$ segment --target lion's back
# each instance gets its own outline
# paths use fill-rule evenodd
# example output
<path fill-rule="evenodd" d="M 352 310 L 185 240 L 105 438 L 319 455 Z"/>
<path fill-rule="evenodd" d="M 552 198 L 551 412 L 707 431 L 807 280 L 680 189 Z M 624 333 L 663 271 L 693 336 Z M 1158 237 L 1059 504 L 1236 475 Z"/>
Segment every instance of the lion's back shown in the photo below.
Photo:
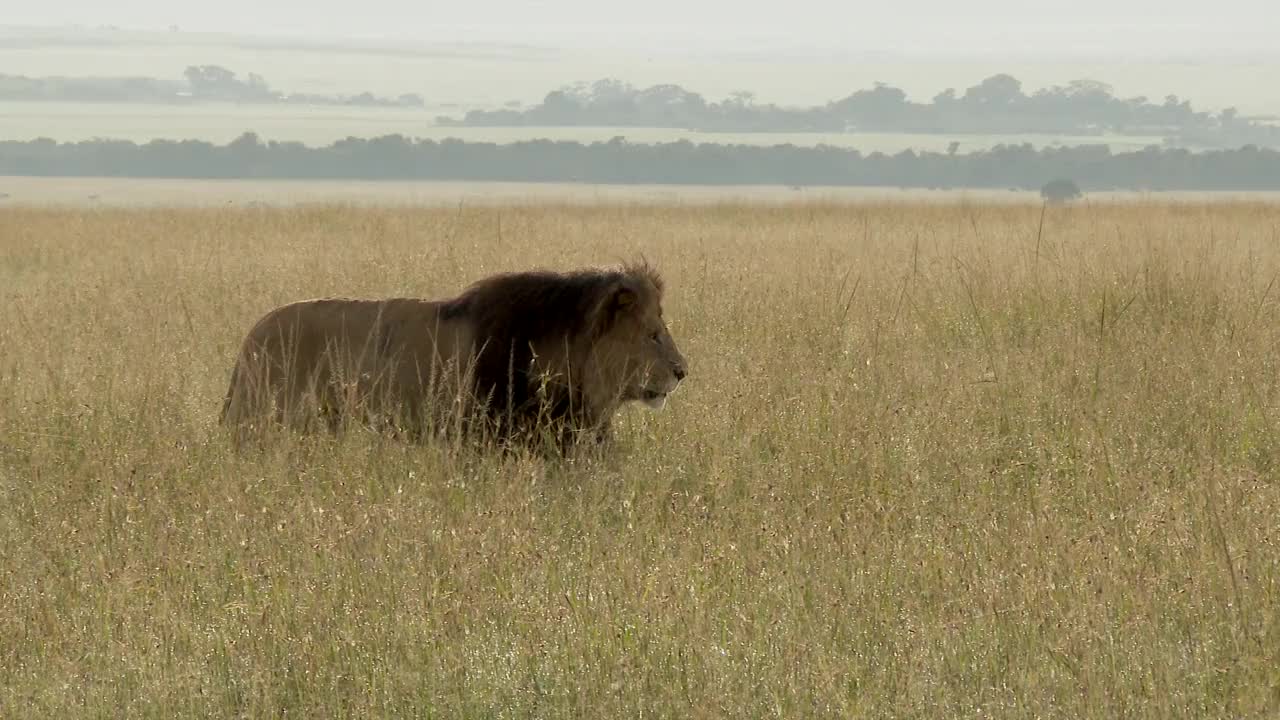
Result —
<path fill-rule="evenodd" d="M 291 302 L 272 309 L 255 322 L 243 339 L 224 405 L 224 416 L 233 417 L 252 410 L 253 400 L 270 396 L 253 390 L 267 386 L 281 386 L 273 392 L 299 393 L 303 387 L 326 384 L 334 371 L 348 378 L 397 376 L 397 391 L 405 391 L 405 382 L 429 369 L 422 366 L 435 360 L 422 350 L 432 346 L 438 311 L 437 303 L 413 298 L 369 299 L 341 297 L 322 297 Z M 453 342 L 445 351 L 449 356 L 456 352 Z M 455 332 L 448 335 L 451 341 L 459 335 Z"/>
<path fill-rule="evenodd" d="M 410 298 L 370 299 L 339 297 L 322 297 L 291 302 L 273 309 L 261 317 L 249 331 L 245 341 L 259 348 L 280 349 L 282 344 L 288 344 L 298 358 L 312 358 L 337 345 L 352 351 L 366 345 L 380 334 L 397 331 L 401 334 L 415 330 L 416 320 L 435 314 L 434 303 Z"/>

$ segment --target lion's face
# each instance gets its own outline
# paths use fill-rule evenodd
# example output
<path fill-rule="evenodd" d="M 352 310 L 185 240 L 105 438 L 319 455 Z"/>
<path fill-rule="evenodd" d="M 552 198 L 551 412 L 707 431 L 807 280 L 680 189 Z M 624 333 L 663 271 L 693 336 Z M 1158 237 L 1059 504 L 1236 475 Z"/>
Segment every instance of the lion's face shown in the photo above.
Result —
<path fill-rule="evenodd" d="M 668 397 L 686 376 L 687 366 L 662 316 L 662 310 L 657 290 L 653 288 L 634 289 L 622 288 L 612 298 L 612 318 L 605 333 L 597 341 L 594 356 L 598 379 L 617 389 L 621 401 L 638 400 L 652 409 L 662 409 Z"/>

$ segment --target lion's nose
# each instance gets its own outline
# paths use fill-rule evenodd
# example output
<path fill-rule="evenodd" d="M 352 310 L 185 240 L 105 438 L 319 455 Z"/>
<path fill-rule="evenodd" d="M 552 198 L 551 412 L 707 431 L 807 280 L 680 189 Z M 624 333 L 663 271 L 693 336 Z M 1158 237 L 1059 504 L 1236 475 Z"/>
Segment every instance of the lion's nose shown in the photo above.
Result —
<path fill-rule="evenodd" d="M 687 373 L 686 369 L 683 364 L 677 364 L 673 366 L 673 371 L 677 381 L 682 381 L 686 377 Z"/>

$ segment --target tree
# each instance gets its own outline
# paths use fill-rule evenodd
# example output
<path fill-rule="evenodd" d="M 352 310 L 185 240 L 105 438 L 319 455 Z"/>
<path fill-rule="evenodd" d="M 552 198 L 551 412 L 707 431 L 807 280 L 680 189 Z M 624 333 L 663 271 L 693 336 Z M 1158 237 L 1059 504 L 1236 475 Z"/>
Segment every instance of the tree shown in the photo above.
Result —
<path fill-rule="evenodd" d="M 935 106 L 940 106 L 954 104 L 957 100 L 957 94 L 955 88 L 948 88 L 933 97 L 932 101 Z"/>
<path fill-rule="evenodd" d="M 1008 107 L 1025 98 L 1021 90 L 1021 82 L 1012 76 L 1002 73 L 986 78 L 978 85 L 968 89 L 964 97 L 965 101 L 975 105 Z"/>
<path fill-rule="evenodd" d="M 1090 79 L 1079 79 L 1070 81 L 1066 89 L 1066 93 L 1073 97 L 1092 97 L 1111 98 L 1113 95 L 1114 87 L 1107 83 Z"/>
<path fill-rule="evenodd" d="M 1041 189 L 1040 194 L 1045 201 L 1051 204 L 1059 204 L 1080 198 L 1082 194 L 1076 183 L 1069 179 L 1059 178 L 1046 183 Z"/>
<path fill-rule="evenodd" d="M 241 89 L 242 85 L 236 78 L 232 71 L 217 65 L 206 65 L 202 66 L 190 66 L 184 71 L 184 75 L 192 88 L 193 93 L 198 96 L 211 95 L 234 94 Z"/>

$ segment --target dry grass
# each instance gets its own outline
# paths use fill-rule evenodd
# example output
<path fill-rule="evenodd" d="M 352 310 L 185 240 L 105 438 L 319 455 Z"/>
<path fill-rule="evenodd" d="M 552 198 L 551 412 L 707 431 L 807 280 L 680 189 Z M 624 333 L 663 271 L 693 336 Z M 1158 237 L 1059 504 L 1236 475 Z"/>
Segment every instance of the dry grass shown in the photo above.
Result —
<path fill-rule="evenodd" d="M 1147 205 L 1049 210 L 1040 233 L 1038 208 L 981 206 L 547 207 L 468 209 L 0 210 L 0 608 L 0 716 L 889 717 L 1252 717 L 1280 711 L 1280 286 L 1280 209 L 1270 205 Z M 285 444 L 263 456 L 235 457 L 214 425 L 236 343 L 255 317 L 276 303 L 319 294 L 449 294 L 483 273 L 538 264 L 561 267 L 626 259 L 642 252 L 666 271 L 673 330 L 692 366 L 689 380 L 664 413 L 624 412 L 615 457 L 567 467 L 468 456 L 364 437 Z"/>

